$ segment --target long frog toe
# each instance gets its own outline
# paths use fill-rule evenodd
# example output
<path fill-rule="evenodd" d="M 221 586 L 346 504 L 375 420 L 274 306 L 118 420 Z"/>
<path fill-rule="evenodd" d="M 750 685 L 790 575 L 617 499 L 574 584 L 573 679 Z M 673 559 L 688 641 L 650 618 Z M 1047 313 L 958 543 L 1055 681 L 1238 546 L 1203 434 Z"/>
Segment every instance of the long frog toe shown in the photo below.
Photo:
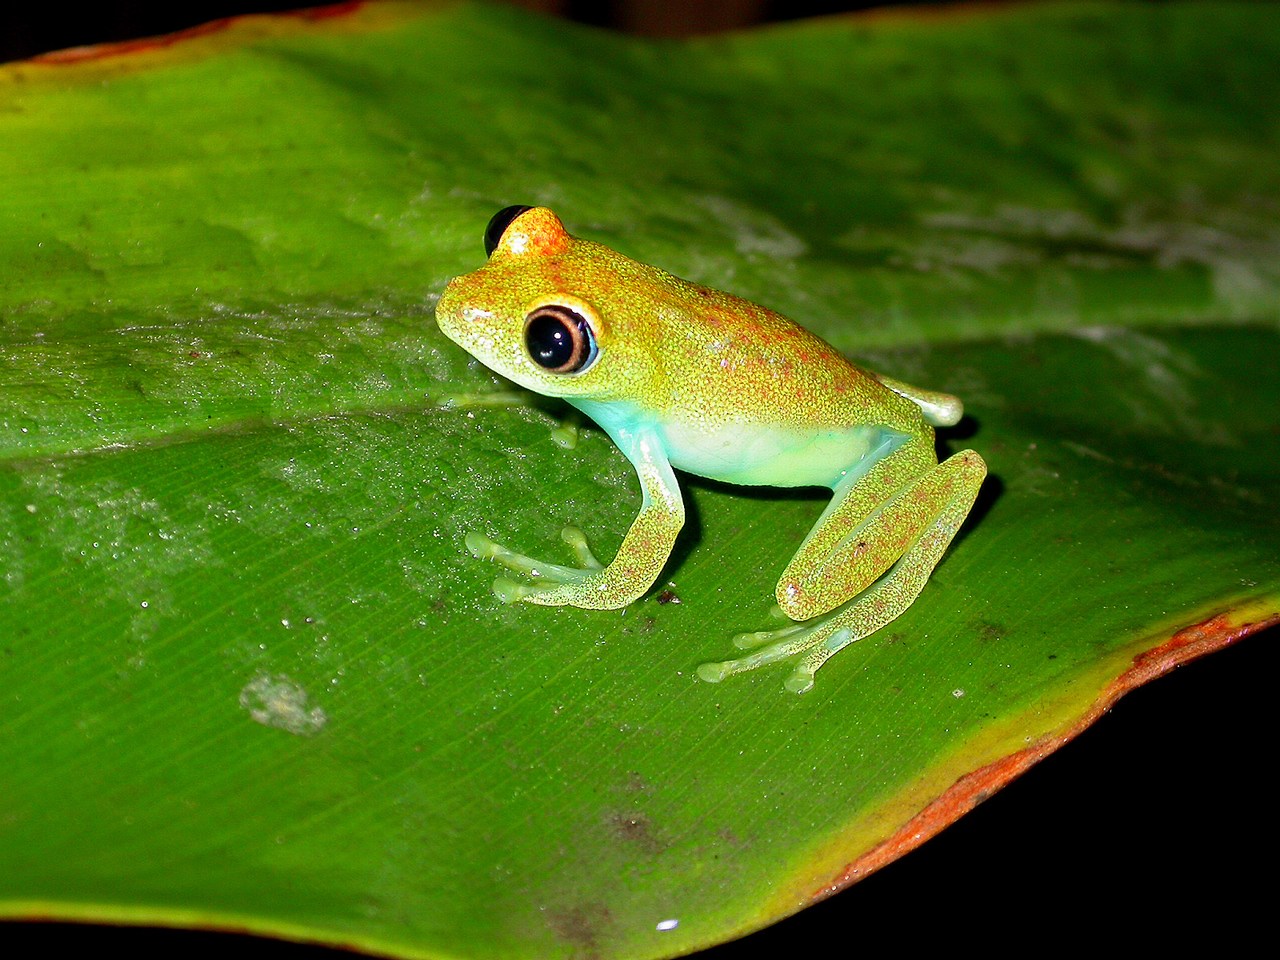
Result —
<path fill-rule="evenodd" d="M 567 527 L 561 532 L 562 539 L 572 547 L 583 567 L 579 568 L 543 562 L 508 548 L 477 532 L 468 532 L 465 537 L 465 545 L 475 558 L 492 560 L 512 571 L 530 578 L 532 583 L 522 582 L 506 577 L 499 577 L 494 581 L 493 590 L 497 597 L 507 603 L 529 600 L 542 603 L 555 602 L 557 593 L 569 586 L 576 588 L 585 580 L 599 574 L 602 566 L 592 553 L 582 532 L 576 528 Z"/>

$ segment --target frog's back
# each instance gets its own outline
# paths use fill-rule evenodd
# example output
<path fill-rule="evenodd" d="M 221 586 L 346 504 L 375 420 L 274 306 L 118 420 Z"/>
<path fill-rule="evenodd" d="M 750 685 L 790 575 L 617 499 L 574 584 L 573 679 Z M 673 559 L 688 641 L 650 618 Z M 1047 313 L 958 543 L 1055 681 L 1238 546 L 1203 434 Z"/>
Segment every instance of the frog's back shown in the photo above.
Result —
<path fill-rule="evenodd" d="M 926 428 L 919 405 L 912 397 L 848 360 L 824 340 L 782 315 L 731 294 L 678 281 L 694 291 L 659 310 L 664 348 L 652 361 L 664 368 L 666 393 L 663 401 L 670 418 L 693 422 L 712 417 L 729 423 L 767 425 L 807 431 L 873 424 L 911 434 Z"/>
<path fill-rule="evenodd" d="M 547 288 L 540 296 L 585 301 L 576 291 L 591 290 L 590 310 L 600 317 L 598 363 L 579 380 L 580 389 L 562 394 L 618 439 L 628 436 L 662 436 L 666 455 L 677 468 L 732 483 L 792 486 L 835 484 L 859 459 L 883 455 L 907 438 L 932 433 L 916 402 L 855 365 L 820 338 L 780 314 L 739 297 L 689 282 L 586 241 L 576 241 L 572 253 L 549 264 L 539 279 Z"/>
<path fill-rule="evenodd" d="M 678 469 L 736 484 L 788 486 L 834 486 L 860 460 L 883 455 L 911 436 L 931 431 L 916 404 L 849 361 L 826 342 L 780 314 L 730 294 L 696 285 L 653 269 L 643 285 L 651 292 L 645 317 L 611 317 L 614 338 L 633 346 L 641 338 L 626 336 L 628 321 L 650 332 L 644 358 L 630 356 L 631 365 L 645 368 L 644 378 L 619 378 L 639 384 L 633 391 L 601 403 L 571 401 L 612 432 L 649 430 L 662 437 L 666 455 Z"/>

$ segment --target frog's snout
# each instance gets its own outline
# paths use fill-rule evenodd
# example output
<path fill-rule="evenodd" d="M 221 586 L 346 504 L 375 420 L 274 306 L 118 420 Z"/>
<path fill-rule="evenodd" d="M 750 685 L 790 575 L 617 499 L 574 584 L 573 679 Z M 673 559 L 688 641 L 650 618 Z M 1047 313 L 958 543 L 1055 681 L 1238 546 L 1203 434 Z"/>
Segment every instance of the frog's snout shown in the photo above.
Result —
<path fill-rule="evenodd" d="M 458 294 L 459 277 L 455 277 L 449 281 L 436 303 L 435 312 L 435 318 L 438 326 L 445 334 L 453 338 L 453 333 L 461 324 L 460 298 Z"/>

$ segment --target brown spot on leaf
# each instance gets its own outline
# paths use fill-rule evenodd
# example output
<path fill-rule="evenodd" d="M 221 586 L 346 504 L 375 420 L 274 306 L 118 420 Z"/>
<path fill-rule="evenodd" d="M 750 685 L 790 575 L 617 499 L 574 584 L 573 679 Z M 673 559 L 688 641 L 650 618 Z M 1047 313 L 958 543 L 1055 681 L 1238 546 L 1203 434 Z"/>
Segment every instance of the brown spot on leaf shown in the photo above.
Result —
<path fill-rule="evenodd" d="M 1005 637 L 1007 630 L 1005 626 L 1001 623 L 983 620 L 977 623 L 976 628 L 980 642 L 993 642 L 1001 640 Z"/>
<path fill-rule="evenodd" d="M 623 790 L 628 793 L 635 794 L 648 794 L 652 792 L 653 788 L 651 784 L 639 773 L 635 771 L 631 771 L 623 785 Z"/>
<path fill-rule="evenodd" d="M 558 937 L 576 947 L 575 956 L 590 960 L 600 956 L 599 942 L 603 931 L 614 923 L 611 912 L 605 903 L 593 901 L 589 903 L 566 908 L 546 910 L 546 915 L 549 926 Z"/>
<path fill-rule="evenodd" d="M 651 856 L 660 853 L 663 847 L 657 836 L 651 820 L 644 814 L 637 811 L 611 812 L 606 817 L 606 823 L 612 836 L 616 839 L 633 846 Z"/>

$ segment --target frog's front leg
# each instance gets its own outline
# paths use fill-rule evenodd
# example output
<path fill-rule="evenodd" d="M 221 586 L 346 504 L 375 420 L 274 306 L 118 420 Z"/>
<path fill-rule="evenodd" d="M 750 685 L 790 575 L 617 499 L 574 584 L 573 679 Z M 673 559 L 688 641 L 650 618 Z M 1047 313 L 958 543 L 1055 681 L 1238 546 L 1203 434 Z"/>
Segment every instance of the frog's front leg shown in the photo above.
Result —
<path fill-rule="evenodd" d="M 562 531 L 562 538 L 574 548 L 582 568 L 543 563 L 508 549 L 477 533 L 468 533 L 465 543 L 474 556 L 492 560 L 532 578 L 534 583 L 520 583 L 501 577 L 494 584 L 495 593 L 505 601 L 523 600 L 544 605 L 569 605 L 591 609 L 612 609 L 622 607 L 641 597 L 659 576 L 684 521 L 684 508 L 679 487 L 660 439 L 650 431 L 619 430 L 614 440 L 636 469 L 643 492 L 642 505 L 613 561 L 605 567 L 595 559 L 580 531 L 571 527 Z"/>
<path fill-rule="evenodd" d="M 939 464 L 934 463 L 928 436 L 920 436 L 877 463 L 841 496 L 839 491 L 779 581 L 777 595 L 783 610 L 794 619 L 809 621 L 778 630 L 742 635 L 734 640 L 739 647 L 767 646 L 741 659 L 700 665 L 698 673 L 704 680 L 715 681 L 809 650 L 786 683 L 788 689 L 801 694 L 812 687 L 814 674 L 835 652 L 890 623 L 913 603 L 970 510 L 987 469 L 979 454 L 968 449 Z"/>

